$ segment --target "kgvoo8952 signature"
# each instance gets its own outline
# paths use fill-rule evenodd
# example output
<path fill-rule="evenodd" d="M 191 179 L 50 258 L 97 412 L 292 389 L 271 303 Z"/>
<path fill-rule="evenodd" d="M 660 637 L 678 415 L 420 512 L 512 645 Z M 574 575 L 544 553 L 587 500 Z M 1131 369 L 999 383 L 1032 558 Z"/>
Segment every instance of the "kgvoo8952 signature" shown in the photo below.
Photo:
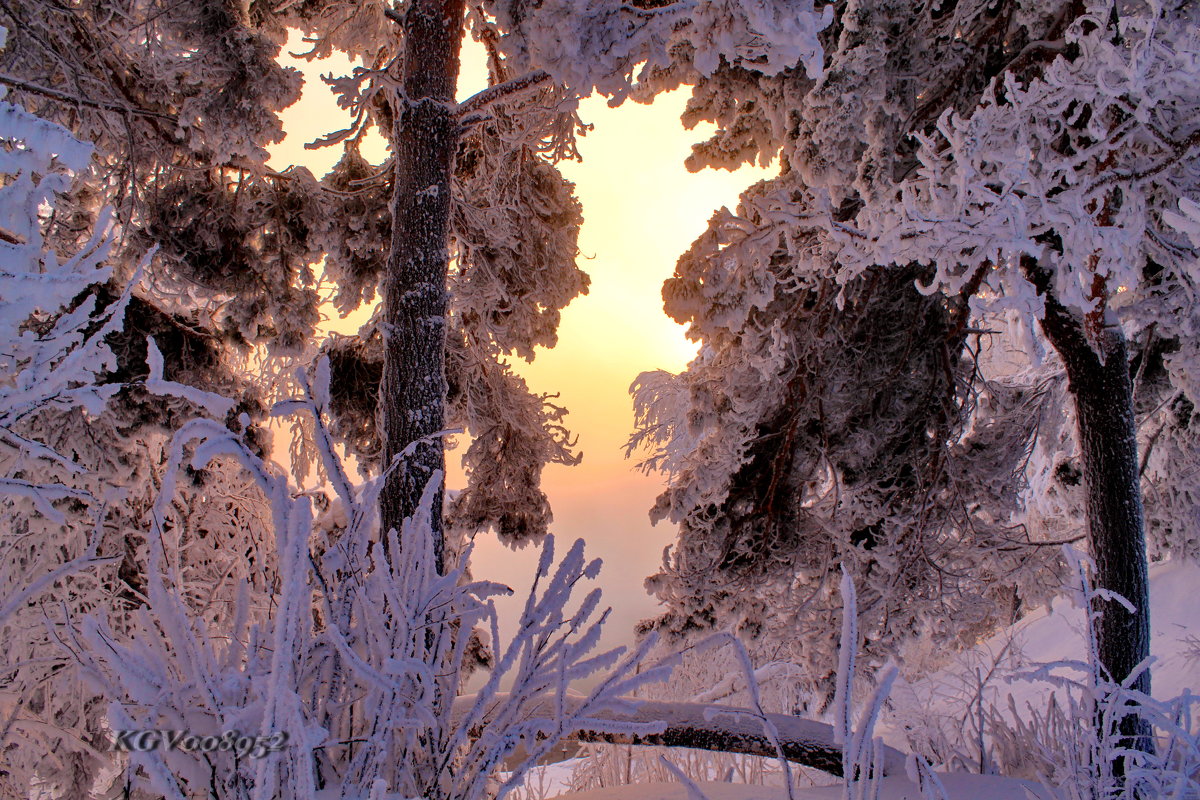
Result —
<path fill-rule="evenodd" d="M 147 752 L 162 749 L 170 751 L 197 752 L 232 752 L 237 758 L 261 758 L 273 752 L 281 751 L 287 744 L 290 736 L 285 732 L 277 732 L 267 735 L 244 735 L 237 731 L 227 731 L 218 735 L 203 735 L 177 730 L 121 730 L 114 732 L 111 750 L 115 752 Z"/>

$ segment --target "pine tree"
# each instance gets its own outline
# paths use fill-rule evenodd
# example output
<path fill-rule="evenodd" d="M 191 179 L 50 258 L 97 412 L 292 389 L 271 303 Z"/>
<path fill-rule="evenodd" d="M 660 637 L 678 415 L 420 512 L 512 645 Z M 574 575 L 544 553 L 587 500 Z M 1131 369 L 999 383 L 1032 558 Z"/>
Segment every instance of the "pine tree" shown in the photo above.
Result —
<path fill-rule="evenodd" d="M 1154 7 L 1144 15 L 1071 3 L 846 3 L 823 40 L 829 55 L 821 78 L 726 68 L 697 83 L 684 122 L 714 121 L 720 130 L 691 156 L 695 168 L 782 157 L 781 176 L 748 190 L 737 213 L 718 214 L 663 289 L 668 311 L 706 345 L 682 376 L 647 375 L 633 388 L 642 419 L 633 443 L 651 445 L 649 465 L 670 471 L 672 482 L 653 513 L 681 523 L 681 541 L 653 584 L 673 609 L 660 623 L 680 630 L 712 619 L 715 584 L 745 609 L 746 564 L 775 576 L 775 593 L 759 610 L 793 607 L 821 618 L 831 564 L 848 559 L 860 568 L 872 641 L 934 625 L 938 635 L 994 624 L 1045 595 L 1052 568 L 1038 544 L 1074 538 L 1070 516 L 1053 521 L 1046 511 L 1085 511 L 1099 585 L 1130 598 L 1136 614 L 1107 603 L 1099 633 L 1105 667 L 1120 681 L 1147 655 L 1145 554 L 1139 482 L 1154 444 L 1138 459 L 1131 369 L 1138 379 L 1139 404 L 1175 453 L 1191 450 L 1188 337 L 1191 247 L 1161 220 L 1195 190 L 1194 42 L 1186 3 Z M 1176 541 L 1186 551 L 1187 488 L 1163 485 L 1154 491 L 1159 542 Z M 982 331 L 1003 326 L 1036 359 L 1038 326 L 1065 368 L 1066 380 L 1038 365 L 1015 370 L 1004 339 Z M 1014 560 L 1001 570 L 1017 588 L 1009 603 L 967 589 L 1000 555 Z M 936 598 L 941 614 L 896 617 L 888 605 Z M 922 300 L 903 307 L 887 271 L 916 279 Z M 1078 436 L 1058 422 L 1063 396 L 1073 399 Z M 685 54 L 662 77 L 686 80 Z M 841 373 L 828 351 L 852 353 Z M 1124 328 L 1140 342 L 1131 362 Z"/>
<path fill-rule="evenodd" d="M 559 311 L 588 281 L 572 264 L 581 212 L 552 162 L 577 155 L 573 139 L 581 125 L 573 110 L 578 99 L 596 90 L 622 101 L 635 87 L 634 69 L 642 62 L 662 63 L 666 49 L 678 45 L 697 49 L 713 70 L 721 55 L 738 60 L 726 33 L 747 31 L 751 11 L 736 4 L 706 4 L 704 13 L 691 21 L 681 4 L 576 8 L 569 4 L 490 3 L 475 8 L 410 5 L 402 11 L 333 2 L 319 7 L 299 4 L 292 13 L 314 40 L 313 55 L 338 47 L 376 66 L 332 83 L 362 124 L 375 124 L 391 138 L 395 173 L 394 210 L 381 321 L 353 341 L 334 344 L 343 368 L 381 374 L 382 469 L 419 441 L 384 493 L 385 524 L 393 525 L 412 510 L 429 475 L 442 468 L 441 429 L 462 424 L 475 438 L 464 460 L 474 479 L 449 508 L 449 524 L 459 532 L 494 526 L 505 539 L 519 543 L 544 534 L 551 514 L 536 479 L 545 462 L 574 463 L 569 433 L 560 425 L 564 410 L 529 392 L 501 361 L 509 353 L 532 359 L 536 345 L 553 346 Z M 761 46 L 743 57 L 779 61 L 812 58 L 817 15 L 810 8 L 793 20 L 778 12 L 763 28 L 782 49 Z M 458 45 L 467 24 L 490 52 L 491 87 L 452 108 Z M 372 401 L 342 396 L 341 406 L 368 420 Z M 380 87 L 387 72 L 405 89 L 395 97 Z M 379 35 L 385 17 L 398 27 L 400 37 Z M 337 136 L 348 139 L 362 133 L 357 123 Z M 359 427 L 359 442 L 370 442 L 370 427 Z M 355 428 L 343 415 L 340 426 Z M 369 399 L 375 384 L 364 386 Z"/>
<path fill-rule="evenodd" d="M 871 240 L 871 260 L 885 253 L 936 265 L 938 285 L 953 285 L 978 272 L 1005 305 L 1036 319 L 1064 365 L 1074 405 L 1086 498 L 1088 542 L 1099 588 L 1127 599 L 1133 608 L 1109 600 L 1101 605 L 1097 633 L 1100 661 L 1111 679 L 1149 694 L 1149 670 L 1134 671 L 1149 655 L 1149 620 L 1146 552 L 1136 418 L 1127 336 L 1191 328 L 1193 312 L 1179 305 L 1196 280 L 1191 246 L 1163 220 L 1183 198 L 1200 190 L 1192 159 L 1200 146 L 1195 114 L 1200 107 L 1200 85 L 1192 65 L 1200 48 L 1194 7 L 1176 4 L 1135 11 L 1095 2 L 1074 19 L 1055 49 L 1062 54 L 1034 73 L 1005 76 L 967 115 L 946 114 L 935 135 L 920 141 L 921 170 L 902 184 L 889 209 L 869 207 L 857 218 L 858 229 Z M 1148 730 L 1132 715 L 1120 721 L 1120 731 L 1137 750 L 1153 747 Z M 1182 372 L 1187 370 L 1185 352 L 1169 359 Z M 1148 346 L 1141 355 L 1143 365 L 1155 354 Z M 1183 311 L 1173 319 L 1163 314 L 1169 308 Z"/>
<path fill-rule="evenodd" d="M 736 212 L 719 211 L 663 288 L 665 307 L 704 347 L 681 376 L 644 375 L 633 388 L 640 419 L 630 448 L 649 447 L 646 467 L 667 470 L 670 483 L 651 514 L 680 524 L 680 541 L 651 583 L 672 609 L 656 625 L 681 632 L 733 612 L 749 634 L 765 633 L 762 648 L 787 647 L 823 681 L 835 664 L 831 618 L 840 606 L 829 577 L 841 562 L 852 568 L 864 599 L 861 610 L 870 653 L 879 658 L 917 635 L 961 644 L 1048 595 L 1054 580 L 1051 550 L 1032 546 L 1018 516 L 1021 466 L 1035 431 L 1045 429 L 1050 392 L 1019 375 L 990 380 L 979 371 L 988 349 L 970 308 L 981 284 L 966 282 L 945 291 L 922 289 L 931 272 L 906 260 L 893 272 L 885 259 L 852 273 L 842 269 L 827 229 L 845 224 L 916 165 L 907 133 L 932 127 L 945 107 L 969 108 L 1031 40 L 1060 36 L 1064 23 L 1052 9 L 978 3 L 952 5 L 860 2 L 840 8 L 822 39 L 828 58 L 819 78 L 794 68 L 774 76 L 728 65 L 696 83 L 684 122 L 714 121 L 718 133 L 693 149 L 689 168 L 728 167 L 780 158 L 780 176 L 747 189 Z M 687 80 L 689 64 L 683 53 L 661 79 Z"/>

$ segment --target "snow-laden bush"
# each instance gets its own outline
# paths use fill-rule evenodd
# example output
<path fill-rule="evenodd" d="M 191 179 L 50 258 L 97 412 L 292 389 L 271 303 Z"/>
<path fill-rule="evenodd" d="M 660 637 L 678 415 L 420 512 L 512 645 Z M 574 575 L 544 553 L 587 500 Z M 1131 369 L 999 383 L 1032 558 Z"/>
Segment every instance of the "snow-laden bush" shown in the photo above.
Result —
<path fill-rule="evenodd" d="M 193 414 L 196 403 L 222 419 L 234 403 L 163 379 L 163 357 L 138 331 L 149 325 L 176 339 L 186 323 L 134 293 L 148 254 L 131 277 L 115 268 L 118 231 L 106 209 L 94 228 L 79 229 L 78 204 L 89 192 L 78 180 L 92 165 L 93 148 L 62 127 L 13 104 L 0 101 L 0 640 L 5 644 L 0 653 L 0 798 L 26 800 L 32 791 L 73 798 L 87 795 L 110 761 L 102 728 L 105 700 L 80 682 L 77 656 L 65 645 L 85 614 L 103 614 L 111 627 L 125 632 L 128 611 L 143 602 L 144 526 L 174 414 Z M 248 574 L 268 585 L 274 578 L 256 548 L 263 517 L 241 477 L 219 468 L 188 483 L 172 512 L 188 526 L 179 551 L 187 553 L 182 576 L 199 609 L 207 599 L 209 620 L 223 622 L 222 586 Z M 152 407 L 145 394 L 184 397 Z M 149 378 L 137 381 L 141 358 L 149 360 Z M 168 369 L 177 379 L 183 371 L 177 357 Z"/>
<path fill-rule="evenodd" d="M 575 587 L 596 577 L 601 562 L 586 561 L 579 541 L 555 567 L 553 539 L 547 541 L 514 636 L 502 643 L 493 597 L 511 590 L 493 583 L 465 580 L 461 568 L 440 575 L 435 572 L 429 522 L 432 483 L 421 510 L 399 530 L 380 537 L 376 508 L 382 477 L 354 487 L 333 449 L 326 422 L 328 366 L 321 363 L 314 388 L 299 374 L 303 396 L 277 404 L 274 414 L 307 413 L 315 420 L 318 446 L 337 496 L 328 515 L 315 519 L 311 495 L 296 491 L 282 473 L 260 459 L 237 435 L 211 420 L 190 421 L 176 436 L 153 518 L 146 604 L 123 637 L 98 618 L 89 619 L 72 646 L 112 702 L 108 715 L 115 733 L 122 730 L 182 731 L 202 738 L 191 745 L 129 751 L 126 784 L 138 797 L 287 798 L 460 798 L 501 797 L 521 782 L 525 767 L 516 768 L 502 785 L 494 785 L 496 768 L 523 743 L 530 766 L 563 736 L 581 728 L 649 732 L 655 725 L 595 720 L 597 712 L 630 709 L 623 697 L 645 682 L 662 679 L 662 669 L 638 670 L 653 642 L 628 655 L 622 647 L 592 656 L 607 612 L 598 615 L 599 589 L 573 601 Z M 234 458 L 251 475 L 270 503 L 279 576 L 277 589 L 256 608 L 246 590 L 220 601 L 237 605 L 237 626 L 219 637 L 179 590 L 178 565 L 166 555 L 176 552 L 167 510 L 174 496 L 176 478 L 185 465 L 201 470 L 218 458 Z M 477 626 L 490 632 L 494 661 L 490 676 L 477 694 L 456 701 Z M 588 677 L 596 681 L 587 699 L 565 703 L 571 683 Z M 257 754 L 238 747 L 239 735 L 265 743 Z M 230 734 L 225 745 L 205 752 L 203 738 Z"/>

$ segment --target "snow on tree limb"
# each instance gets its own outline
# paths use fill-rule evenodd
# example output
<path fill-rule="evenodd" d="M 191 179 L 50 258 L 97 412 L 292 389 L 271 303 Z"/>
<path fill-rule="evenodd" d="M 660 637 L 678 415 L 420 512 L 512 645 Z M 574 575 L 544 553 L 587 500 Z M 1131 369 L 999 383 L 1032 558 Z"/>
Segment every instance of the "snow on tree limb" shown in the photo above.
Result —
<path fill-rule="evenodd" d="M 236 400 L 163 378 L 163 357 L 153 338 L 149 337 L 147 341 L 147 364 L 149 368 L 149 374 L 145 381 L 145 388 L 153 394 L 178 397 L 184 399 L 218 419 L 223 419 L 238 405 Z"/>
<path fill-rule="evenodd" d="M 1149 654 L 1148 578 L 1136 401 L 1130 362 L 1154 358 L 1151 340 L 1164 334 L 1174 341 L 1167 371 L 1182 391 L 1195 390 L 1186 363 L 1194 367 L 1196 252 L 1171 227 L 1200 188 L 1194 157 L 1200 142 L 1196 121 L 1200 105 L 1200 35 L 1194 8 L 1156 4 L 1135 8 L 1099 0 L 1087 4 L 1065 27 L 1063 53 L 1025 74 L 1002 73 L 967 112 L 945 107 L 934 129 L 913 133 L 918 145 L 914 169 L 855 211 L 856 236 L 829 226 L 826 245 L 837 249 L 839 274 L 851 279 L 880 264 L 925 264 L 933 274 L 921 289 L 969 296 L 974 313 L 1006 312 L 1039 329 L 1061 357 L 1072 395 L 1084 489 L 1089 548 L 1097 563 L 1097 583 L 1134 601 L 1136 613 L 1110 603 L 1096 626 L 1102 663 L 1116 681 L 1130 677 L 1139 693 L 1150 693 L 1149 672 L 1138 668 Z M 1133 750 L 1153 751 L 1152 733 L 1146 720 L 1131 712 L 1115 721 Z M 1183 422 L 1167 420 L 1178 436 L 1192 438 Z M 1173 477 L 1163 494 L 1188 493 Z M 1145 337 L 1142 353 L 1130 353 L 1133 336 Z"/>

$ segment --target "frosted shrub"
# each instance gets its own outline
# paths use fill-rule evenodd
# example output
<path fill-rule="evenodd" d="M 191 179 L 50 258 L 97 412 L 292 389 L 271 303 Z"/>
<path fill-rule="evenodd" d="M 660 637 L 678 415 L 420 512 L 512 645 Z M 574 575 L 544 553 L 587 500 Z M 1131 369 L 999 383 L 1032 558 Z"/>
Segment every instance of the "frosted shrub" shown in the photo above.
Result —
<path fill-rule="evenodd" d="M 115 363 L 105 337 L 121 329 L 130 290 L 101 308 L 97 290 L 111 279 L 108 260 L 113 240 L 107 215 L 72 255 L 57 253 L 48 240 L 51 219 L 78 175 L 88 167 L 92 149 L 62 128 L 7 102 L 0 102 L 0 521 L 0 691 L 0 750 L 5 754 L 0 775 L 0 797 L 25 798 L 35 782 L 70 793 L 85 790 L 100 760 L 89 732 L 100 715 L 93 700 L 80 690 L 57 638 L 71 610 L 106 604 L 99 574 L 121 559 L 101 554 L 102 518 L 106 498 L 84 487 L 94 484 L 77 455 L 58 449 L 46 431 L 47 417 L 98 415 L 120 385 L 97 386 L 97 377 Z M 0 47 L 6 32 L 0 27 Z"/>
<path fill-rule="evenodd" d="M 149 508 L 167 435 L 161 429 L 179 407 L 144 403 L 143 395 L 169 395 L 222 419 L 232 409 L 232 401 L 163 379 L 163 358 L 151 340 L 146 347 L 149 378 L 124 384 L 119 376 L 138 374 L 128 343 L 149 317 L 150 305 L 134 291 L 149 253 L 122 289 L 115 227 L 108 209 L 100 212 L 97 225 L 76 230 L 78 204 L 89 196 L 78 180 L 92 165 L 93 148 L 60 126 L 7 102 L 0 103 L 0 474 L 0 734 L 0 797 L 26 800 L 32 790 L 73 798 L 87 795 L 110 760 L 102 728 L 105 700 L 80 682 L 78 656 L 69 646 L 82 616 L 106 614 L 106 623 L 125 636 L 128 610 L 142 603 L 143 516 Z M 228 581 L 245 576 L 255 585 L 275 579 L 255 548 L 264 526 L 243 478 L 221 467 L 184 485 L 174 503 L 177 587 L 210 622 L 224 620 L 230 605 L 222 592 Z M 133 385 L 141 387 L 114 404 L 108 401 Z M 168 327 L 177 320 L 164 312 L 153 311 Z"/>
<path fill-rule="evenodd" d="M 1138 675 L 1149 666 L 1148 661 L 1121 683 L 1114 683 L 1101 668 L 1095 634 L 1098 603 L 1128 602 L 1106 591 L 1091 588 L 1088 577 L 1089 559 L 1069 548 L 1063 549 L 1079 583 L 1077 602 L 1087 613 L 1087 661 L 1063 661 L 1046 664 L 1033 671 L 1015 677 L 1044 679 L 1057 689 L 1043 711 L 1030 706 L 1022 713 L 1010 699 L 1008 711 L 988 709 L 988 727 L 998 762 L 1005 769 L 1033 766 L 1043 783 L 1061 800 L 1132 800 L 1136 798 L 1187 800 L 1200 797 L 1200 724 L 1193 718 L 1198 699 L 1188 692 L 1170 700 L 1157 700 L 1131 688 Z M 1130 748 L 1117 732 L 1117 721 L 1130 714 L 1139 715 L 1155 732 L 1155 752 L 1149 753 Z"/>
<path fill-rule="evenodd" d="M 882 738 L 875 736 L 875 727 L 889 695 L 897 674 L 895 666 L 886 666 L 875 679 L 875 687 L 867 703 L 862 707 L 857 726 L 853 722 L 853 692 L 859 643 L 857 591 L 850 573 L 844 567 L 840 588 L 843 606 L 836 688 L 832 708 L 836 741 L 843 745 L 843 800 L 879 800 L 884 769 L 884 744 Z M 911 755 L 906 765 L 909 778 L 921 789 L 924 800 L 946 800 L 945 791 L 926 761 L 919 756 Z"/>
<path fill-rule="evenodd" d="M 591 656 L 607 613 L 596 615 L 600 594 L 595 588 L 573 606 L 575 586 L 596 577 L 601 562 L 585 560 L 578 541 L 555 567 L 553 538 L 547 540 L 514 637 L 501 644 L 493 597 L 512 591 L 495 583 L 465 580 L 461 569 L 435 573 L 429 519 L 434 483 L 427 488 L 420 512 L 381 538 L 376 515 L 380 477 L 356 487 L 348 481 L 325 424 L 328 366 L 321 363 L 315 388 L 299 373 L 304 396 L 277 404 L 273 414 L 307 413 L 314 419 L 318 449 L 337 497 L 327 518 L 315 521 L 312 499 L 252 452 L 237 436 L 212 420 L 194 420 L 180 429 L 173 444 L 163 485 L 152 516 L 147 605 L 137 614 L 131 634 L 120 638 L 100 619 L 88 619 L 74 647 L 108 697 L 113 730 L 185 731 L 200 737 L 259 736 L 265 745 L 255 758 L 233 746 L 211 750 L 160 747 L 129 752 L 125 779 L 135 796 L 161 798 L 429 798 L 501 797 L 522 782 L 524 771 L 566 734 L 583 727 L 605 731 L 621 725 L 592 719 L 597 712 L 629 708 L 620 698 L 645 682 L 662 678 L 662 670 L 635 671 L 653 643 L 627 655 L 620 648 Z M 201 469 L 217 458 L 234 458 L 250 474 L 270 503 L 279 579 L 275 591 L 254 604 L 244 586 L 235 598 L 235 626 L 219 635 L 179 594 L 177 565 L 163 555 L 174 532 L 167 515 L 181 467 Z M 468 632 L 479 626 L 490 633 L 495 661 L 490 677 L 478 694 L 455 701 L 471 642 Z M 529 758 L 498 787 L 493 773 L 522 742 Z M 592 676 L 595 688 L 580 702 L 565 703 L 571 682 Z M 648 732 L 654 725 L 624 723 L 626 732 Z"/>
<path fill-rule="evenodd" d="M 924 675 L 890 720 L 893 731 L 902 725 L 911 750 L 932 756 L 942 769 L 1002 775 L 1042 782 L 1051 796 L 1061 800 L 1198 797 L 1200 773 L 1200 728 L 1195 719 L 1196 698 L 1189 693 L 1167 700 L 1156 700 L 1130 688 L 1146 664 L 1120 684 L 1111 681 L 1100 666 L 1094 629 L 1101 602 L 1125 602 L 1111 594 L 1089 587 L 1087 557 L 1067 549 L 1065 561 L 1076 576 L 1076 607 L 1087 610 L 1084 658 L 1043 663 L 1031 662 L 1015 635 L 999 637 L 957 657 L 952 665 L 934 675 Z M 1145 753 L 1129 748 L 1116 731 L 1115 722 L 1131 713 L 1142 717 L 1155 733 L 1155 753 Z M 1030 681 L 1040 699 L 1019 703 L 1015 696 Z M 1022 683 L 1019 689 L 1005 691 L 1004 683 Z"/>

